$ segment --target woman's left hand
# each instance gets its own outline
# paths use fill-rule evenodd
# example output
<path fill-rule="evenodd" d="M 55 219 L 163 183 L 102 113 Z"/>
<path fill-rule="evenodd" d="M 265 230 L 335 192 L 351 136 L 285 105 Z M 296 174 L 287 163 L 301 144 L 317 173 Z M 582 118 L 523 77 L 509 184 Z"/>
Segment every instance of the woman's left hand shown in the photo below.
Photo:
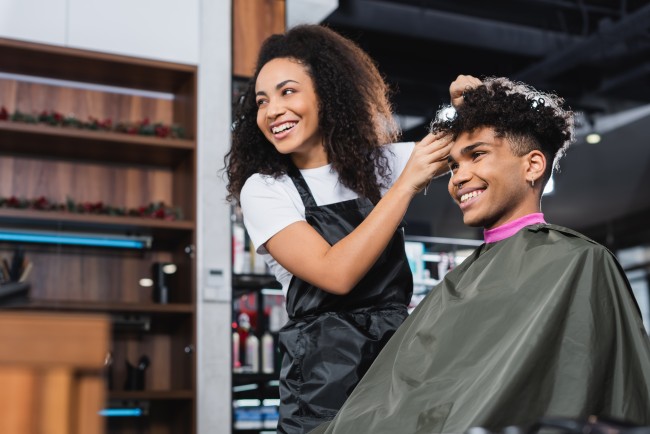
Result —
<path fill-rule="evenodd" d="M 483 84 L 481 80 L 473 76 L 469 75 L 458 75 L 456 79 L 451 83 L 449 90 L 451 103 L 453 107 L 458 107 L 462 104 L 463 98 L 463 94 L 466 90 L 470 89 L 475 88 Z"/>

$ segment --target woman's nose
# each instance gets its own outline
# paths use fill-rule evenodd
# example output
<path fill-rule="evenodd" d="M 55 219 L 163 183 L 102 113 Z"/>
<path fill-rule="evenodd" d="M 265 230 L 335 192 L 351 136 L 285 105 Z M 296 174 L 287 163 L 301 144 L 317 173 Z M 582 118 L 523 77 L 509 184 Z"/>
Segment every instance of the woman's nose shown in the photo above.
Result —
<path fill-rule="evenodd" d="M 277 117 L 284 113 L 285 110 L 283 105 L 281 103 L 274 99 L 269 101 L 267 107 L 267 117 L 272 118 L 272 119 Z"/>

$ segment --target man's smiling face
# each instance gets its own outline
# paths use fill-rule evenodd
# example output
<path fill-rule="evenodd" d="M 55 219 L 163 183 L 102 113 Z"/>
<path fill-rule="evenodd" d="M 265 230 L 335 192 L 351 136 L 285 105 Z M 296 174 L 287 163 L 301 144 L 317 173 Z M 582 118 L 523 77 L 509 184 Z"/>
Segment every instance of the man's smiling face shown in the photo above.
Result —
<path fill-rule="evenodd" d="M 462 210 L 464 223 L 470 226 L 479 226 L 490 229 L 524 216 L 533 212 L 538 212 L 538 199 L 526 177 L 527 155 L 517 156 L 513 153 L 511 145 L 507 138 L 497 136 L 493 128 L 483 127 L 470 132 L 463 132 L 457 138 L 450 152 L 449 165 L 452 173 L 448 186 L 449 193 Z"/>

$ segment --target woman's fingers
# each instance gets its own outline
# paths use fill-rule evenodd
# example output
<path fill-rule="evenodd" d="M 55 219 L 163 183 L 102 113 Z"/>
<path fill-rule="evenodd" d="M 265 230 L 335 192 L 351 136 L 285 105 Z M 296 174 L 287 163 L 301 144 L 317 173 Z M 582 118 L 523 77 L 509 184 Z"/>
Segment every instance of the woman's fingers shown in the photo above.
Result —
<path fill-rule="evenodd" d="M 449 89 L 450 95 L 451 103 L 455 108 L 462 104 L 463 98 L 463 93 L 468 89 L 474 88 L 480 86 L 483 82 L 479 79 L 470 75 L 459 75 L 451 84 Z"/>
<path fill-rule="evenodd" d="M 450 134 L 440 133 L 428 135 L 417 144 L 412 156 L 414 168 L 420 172 L 420 176 L 428 182 L 431 178 L 436 177 L 448 172 L 447 158 L 453 143 L 453 138 Z"/>

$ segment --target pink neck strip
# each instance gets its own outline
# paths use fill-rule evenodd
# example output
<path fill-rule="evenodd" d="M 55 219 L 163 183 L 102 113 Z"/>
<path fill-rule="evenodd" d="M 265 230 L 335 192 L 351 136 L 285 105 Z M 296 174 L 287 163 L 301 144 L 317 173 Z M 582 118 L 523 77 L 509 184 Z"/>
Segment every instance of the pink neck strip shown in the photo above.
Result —
<path fill-rule="evenodd" d="M 489 230 L 484 230 L 484 239 L 485 243 L 492 243 L 500 241 L 510 237 L 518 232 L 518 231 L 527 226 L 540 223 L 547 223 L 544 219 L 543 213 L 533 213 L 500 226 Z"/>

